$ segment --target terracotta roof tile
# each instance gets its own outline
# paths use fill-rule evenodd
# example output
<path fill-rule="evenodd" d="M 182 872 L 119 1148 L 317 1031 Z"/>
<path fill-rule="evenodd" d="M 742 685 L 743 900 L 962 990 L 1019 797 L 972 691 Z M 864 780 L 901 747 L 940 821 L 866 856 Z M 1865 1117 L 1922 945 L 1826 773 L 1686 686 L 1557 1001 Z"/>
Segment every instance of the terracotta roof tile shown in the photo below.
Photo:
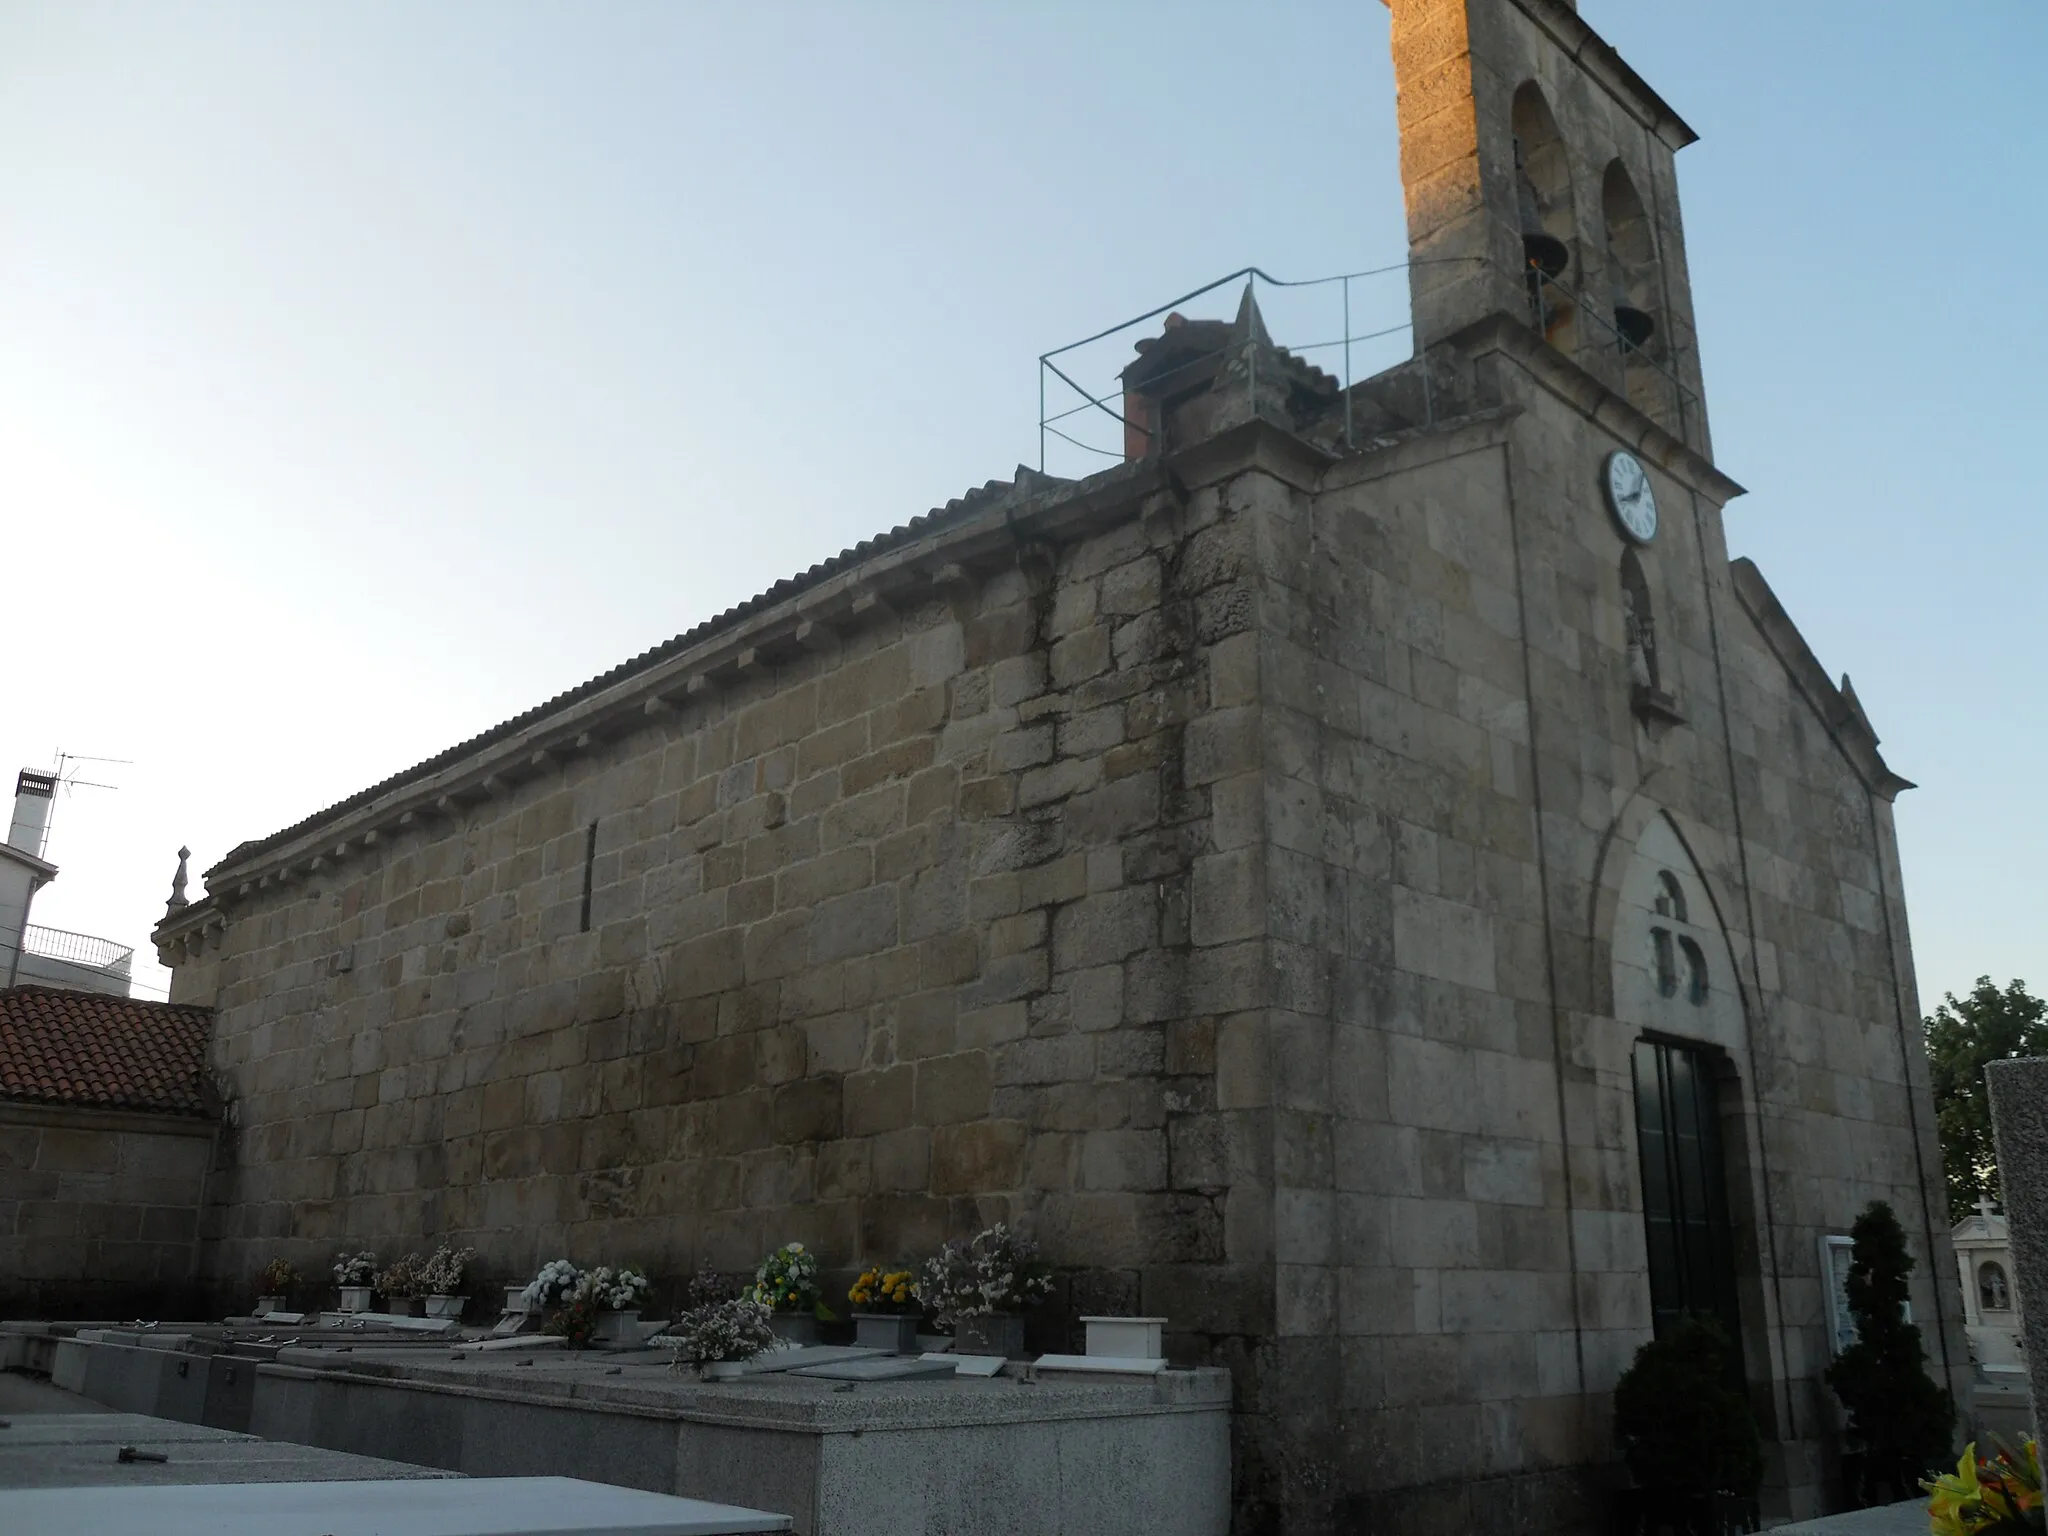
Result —
<path fill-rule="evenodd" d="M 20 986 L 0 991 L 0 1100 L 203 1115 L 210 1113 L 204 1065 L 214 1017 L 211 1009 L 39 986 Z"/>

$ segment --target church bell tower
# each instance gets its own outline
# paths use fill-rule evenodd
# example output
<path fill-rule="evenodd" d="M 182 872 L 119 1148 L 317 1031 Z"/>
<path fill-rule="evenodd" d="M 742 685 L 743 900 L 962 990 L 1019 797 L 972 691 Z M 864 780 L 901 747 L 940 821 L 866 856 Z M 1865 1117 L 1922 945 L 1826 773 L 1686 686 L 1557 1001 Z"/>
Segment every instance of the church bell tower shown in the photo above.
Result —
<path fill-rule="evenodd" d="M 1708 453 L 1708 433 L 1673 157 L 1697 136 L 1578 14 L 1570 0 L 1390 0 L 1402 171 L 1410 247 L 1412 304 L 1418 350 L 1446 341 L 1472 326 L 1504 315 L 1541 333 L 1551 345 L 1697 451 Z"/>

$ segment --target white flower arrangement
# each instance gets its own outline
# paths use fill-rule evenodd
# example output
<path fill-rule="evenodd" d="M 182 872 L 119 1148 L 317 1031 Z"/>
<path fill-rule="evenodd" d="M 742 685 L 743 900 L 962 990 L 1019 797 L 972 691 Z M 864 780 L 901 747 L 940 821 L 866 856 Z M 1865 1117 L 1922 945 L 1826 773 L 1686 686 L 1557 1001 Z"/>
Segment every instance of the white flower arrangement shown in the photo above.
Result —
<path fill-rule="evenodd" d="M 456 1250 L 443 1243 L 420 1266 L 418 1278 L 426 1293 L 433 1295 L 452 1295 L 462 1291 L 468 1265 L 475 1255 L 473 1247 Z"/>
<path fill-rule="evenodd" d="M 332 1269 L 336 1285 L 343 1287 L 366 1287 L 372 1285 L 377 1272 L 377 1262 L 375 1254 L 369 1251 L 363 1251 L 353 1255 L 338 1254 Z"/>
<path fill-rule="evenodd" d="M 620 1311 L 639 1308 L 647 1295 L 649 1283 L 644 1273 L 632 1268 L 613 1269 L 604 1265 L 581 1274 L 569 1297 L 570 1303 L 585 1299 L 598 1309 Z"/>
<path fill-rule="evenodd" d="M 1036 1244 L 1013 1234 L 1000 1222 L 969 1240 L 956 1239 L 946 1243 L 940 1254 L 928 1260 L 916 1289 L 917 1299 L 936 1314 L 941 1326 L 952 1327 L 960 1318 L 1020 1310 L 1044 1300 L 1051 1292 L 1051 1275 L 1039 1260 Z"/>
<path fill-rule="evenodd" d="M 535 1308 L 560 1304 L 571 1296 L 582 1278 L 582 1272 L 565 1258 L 546 1262 L 521 1295 L 528 1307 Z"/>
<path fill-rule="evenodd" d="M 671 1370 L 680 1371 L 684 1365 L 752 1359 L 772 1347 L 777 1339 L 770 1321 L 772 1309 L 764 1303 L 743 1297 L 709 1304 L 684 1312 L 661 1342 L 672 1351 Z"/>

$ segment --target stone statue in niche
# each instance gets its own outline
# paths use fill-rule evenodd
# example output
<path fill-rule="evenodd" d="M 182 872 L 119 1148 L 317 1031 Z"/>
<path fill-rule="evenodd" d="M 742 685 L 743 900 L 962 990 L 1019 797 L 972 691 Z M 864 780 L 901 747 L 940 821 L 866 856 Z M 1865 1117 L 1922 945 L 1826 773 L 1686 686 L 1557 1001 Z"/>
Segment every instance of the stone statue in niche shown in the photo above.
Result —
<path fill-rule="evenodd" d="M 1625 573 L 1621 594 L 1628 667 L 1631 685 L 1654 690 L 1658 685 L 1654 623 L 1638 566 L 1633 572 Z M 1634 582 L 1626 579 L 1628 573 L 1635 576 Z"/>
<path fill-rule="evenodd" d="M 1620 573 L 1620 591 L 1631 707 L 1645 722 L 1665 726 L 1683 723 L 1684 717 L 1662 683 L 1654 618 L 1647 578 L 1634 548 L 1623 551 Z"/>

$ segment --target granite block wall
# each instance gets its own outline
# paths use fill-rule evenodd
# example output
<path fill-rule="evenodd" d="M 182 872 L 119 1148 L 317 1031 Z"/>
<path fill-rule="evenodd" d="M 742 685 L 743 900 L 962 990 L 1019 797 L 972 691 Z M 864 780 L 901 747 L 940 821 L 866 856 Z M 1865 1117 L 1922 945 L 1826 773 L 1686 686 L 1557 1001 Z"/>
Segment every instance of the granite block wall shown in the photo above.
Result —
<path fill-rule="evenodd" d="M 219 1006 L 217 1065 L 237 1103 L 241 1142 L 214 1207 L 210 1270 L 226 1278 L 280 1251 L 309 1266 L 344 1245 L 385 1251 L 459 1238 L 499 1274 L 518 1277 L 552 1254 L 640 1263 L 673 1278 L 704 1264 L 737 1271 L 789 1238 L 809 1242 L 835 1271 L 920 1255 L 990 1220 L 1026 1220 L 1089 1298 L 1129 1297 L 1152 1275 L 1186 1329 L 1254 1329 L 1265 1297 L 1261 1122 L 1217 1101 L 1217 1071 L 1259 998 L 1257 643 L 1248 596 L 1249 511 L 1214 487 L 1185 503 L 1130 504 L 1093 534 L 1027 549 L 964 586 L 896 601 L 824 651 L 791 653 L 611 744 L 241 903 L 179 977 Z"/>
<path fill-rule="evenodd" d="M 0 1102 L 0 1316 L 74 1318 L 181 1317 L 198 1303 L 196 1272 L 200 1209 L 215 1146 L 213 1123 L 170 1116 Z"/>

